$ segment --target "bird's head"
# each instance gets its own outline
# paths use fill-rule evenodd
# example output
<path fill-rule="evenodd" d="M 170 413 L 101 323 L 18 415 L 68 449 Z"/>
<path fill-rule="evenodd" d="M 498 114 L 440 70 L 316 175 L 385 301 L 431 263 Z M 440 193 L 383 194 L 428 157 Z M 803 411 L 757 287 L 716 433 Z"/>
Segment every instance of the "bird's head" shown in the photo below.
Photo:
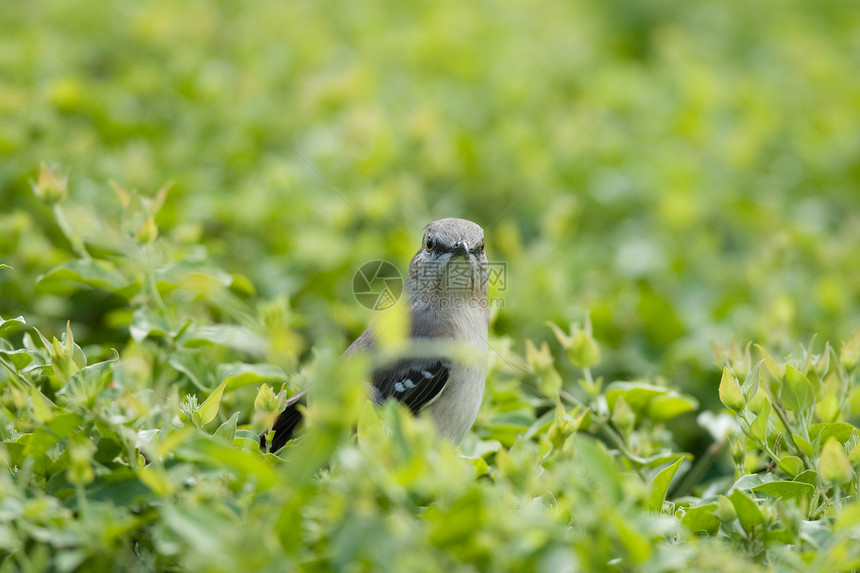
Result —
<path fill-rule="evenodd" d="M 409 289 L 412 296 L 420 295 L 451 296 L 456 298 L 482 296 L 486 299 L 488 284 L 488 261 L 485 250 L 483 229 L 475 223 L 464 219 L 446 218 L 432 222 L 426 226 L 421 245 L 410 263 L 409 274 Z"/>

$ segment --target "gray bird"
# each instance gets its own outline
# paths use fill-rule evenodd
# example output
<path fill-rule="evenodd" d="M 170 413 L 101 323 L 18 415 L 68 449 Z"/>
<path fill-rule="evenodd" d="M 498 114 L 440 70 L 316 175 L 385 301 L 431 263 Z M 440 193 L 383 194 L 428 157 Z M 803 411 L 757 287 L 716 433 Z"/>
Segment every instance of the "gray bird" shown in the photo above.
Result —
<path fill-rule="evenodd" d="M 372 372 L 372 395 L 377 404 L 389 399 L 397 399 L 415 413 L 428 409 L 440 434 L 457 444 L 474 423 L 483 398 L 486 373 L 486 355 L 488 348 L 488 292 L 489 266 L 484 247 L 483 228 L 470 221 L 454 217 L 433 221 L 425 227 L 421 246 L 411 260 L 405 286 L 410 318 L 408 352 L 378 366 Z M 277 451 L 291 438 L 303 415 L 298 405 L 304 405 L 306 398 L 304 390 L 291 397 L 274 424 L 270 451 Z M 374 328 L 372 324 L 344 352 L 344 358 L 361 353 L 376 354 Z M 261 445 L 265 447 L 265 437 L 261 435 Z"/>

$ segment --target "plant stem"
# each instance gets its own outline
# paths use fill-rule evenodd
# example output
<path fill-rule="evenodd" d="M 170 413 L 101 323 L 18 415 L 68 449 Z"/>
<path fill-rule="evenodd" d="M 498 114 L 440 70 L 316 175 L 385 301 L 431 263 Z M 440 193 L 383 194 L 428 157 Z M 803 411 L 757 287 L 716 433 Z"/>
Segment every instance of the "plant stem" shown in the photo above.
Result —
<path fill-rule="evenodd" d="M 791 427 L 781 406 L 777 402 L 773 401 L 772 403 L 773 409 L 777 414 L 785 428 L 786 432 L 785 433 L 787 441 L 795 452 L 802 460 L 807 469 L 814 469 L 811 462 L 795 441 L 791 431 Z"/>
<path fill-rule="evenodd" d="M 624 441 L 609 425 L 605 420 L 598 425 L 598 430 L 602 432 L 624 456 L 631 460 L 635 464 L 640 467 L 646 465 L 647 461 L 631 452 L 627 447 Z"/>
<path fill-rule="evenodd" d="M 706 451 L 686 473 L 676 487 L 672 488 L 667 497 L 675 498 L 687 494 L 689 490 L 694 484 L 698 483 L 707 470 L 713 463 L 716 458 L 725 448 L 727 441 L 723 440 L 711 444 Z"/>
<path fill-rule="evenodd" d="M 570 403 L 575 406 L 586 406 L 574 396 L 568 392 L 564 390 L 560 390 L 559 395 L 562 399 Z"/>

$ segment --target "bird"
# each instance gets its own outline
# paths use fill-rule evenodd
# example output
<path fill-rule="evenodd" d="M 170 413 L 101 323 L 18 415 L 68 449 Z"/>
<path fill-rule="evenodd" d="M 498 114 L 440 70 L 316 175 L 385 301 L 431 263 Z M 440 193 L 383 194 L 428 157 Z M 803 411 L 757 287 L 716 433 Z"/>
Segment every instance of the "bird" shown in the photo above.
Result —
<path fill-rule="evenodd" d="M 444 218 L 425 225 L 420 246 L 411 260 L 404 286 L 408 315 L 409 353 L 391 358 L 371 370 L 370 393 L 377 405 L 391 398 L 402 403 L 414 414 L 428 410 L 440 435 L 457 444 L 474 423 L 483 399 L 486 375 L 486 355 L 488 351 L 489 307 L 488 301 L 489 267 L 482 227 L 468 219 Z M 290 397 L 272 427 L 273 433 L 269 451 L 277 452 L 290 440 L 303 417 L 306 400 L 306 389 Z M 373 323 L 343 352 L 342 359 L 364 354 L 379 355 L 377 324 Z M 266 433 L 259 438 L 263 449 L 266 444 Z"/>

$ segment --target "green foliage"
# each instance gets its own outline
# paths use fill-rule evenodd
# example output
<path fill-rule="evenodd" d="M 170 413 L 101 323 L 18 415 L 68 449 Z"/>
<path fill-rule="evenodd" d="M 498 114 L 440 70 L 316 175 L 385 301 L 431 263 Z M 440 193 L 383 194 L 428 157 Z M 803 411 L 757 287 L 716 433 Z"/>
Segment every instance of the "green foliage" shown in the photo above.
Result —
<path fill-rule="evenodd" d="M 168 261 L 181 246 L 143 235 L 124 218 L 115 224 L 135 248 L 100 250 L 62 263 L 64 290 L 99 288 L 124 301 L 115 312 L 126 321 L 129 335 L 120 350 L 79 346 L 68 323 L 60 338 L 49 338 L 22 317 L 0 321 L 0 360 L 8 383 L 2 389 L 3 537 L 4 566 L 11 569 L 56 568 L 255 570 L 277 564 L 293 568 L 394 570 L 469 566 L 481 569 L 618 569 L 677 570 L 679 563 L 730 570 L 734 561 L 718 562 L 728 544 L 746 563 L 800 570 L 808 564 L 836 563 L 841 570 L 855 567 L 860 557 L 851 547 L 857 491 L 858 429 L 847 420 L 856 414 L 858 336 L 816 355 L 812 343 L 801 355 L 780 363 L 760 348 L 763 359 L 751 367 L 750 348 L 718 351 L 726 363 L 717 392 L 732 407 L 738 426 L 719 434 L 713 448 L 729 442 L 736 476 L 700 479 L 714 460 L 680 451 L 671 424 L 700 405 L 696 399 L 651 380 L 605 382 L 591 373 L 602 353 L 588 323 L 571 325 L 571 335 L 550 324 L 559 343 L 557 360 L 548 344 L 526 343 L 524 356 L 505 348 L 491 369 L 488 404 L 460 450 L 438 438 L 428 417 L 413 418 L 401 405 L 372 408 L 360 384 L 366 364 L 344 365 L 321 345 L 298 377 L 312 390 L 307 431 L 278 454 L 261 454 L 257 432 L 269 425 L 287 398 L 268 385 L 288 380 L 282 367 L 257 361 L 285 319 L 271 320 L 274 307 L 252 307 L 247 288 L 234 292 L 235 277 L 212 265 Z M 115 271 L 116 281 L 98 281 L 107 267 Z M 159 265 L 143 266 L 155 248 Z M 241 548 L 252 541 L 258 549 L 252 557 Z M 53 212 L 61 217 L 67 204 L 57 201 Z"/>
<path fill-rule="evenodd" d="M 851 129 L 860 92 L 853 5 L 766 0 L 754 14 L 739 0 L 711 4 L 542 2 L 538 5 L 441 3 L 183 2 L 11 2 L 0 21 L 0 205 L 0 571 L 341 570 L 848 571 L 859 568 L 860 266 L 859 140 Z M 494 284 L 490 294 L 505 304 L 493 311 L 488 391 L 476 425 L 457 449 L 434 436 L 431 423 L 394 405 L 372 408 L 361 387 L 368 364 L 342 364 L 336 357 L 373 317 L 350 296 L 351 274 L 367 260 L 388 259 L 405 269 L 422 225 L 443 215 L 471 218 L 485 226 L 490 259 L 507 264 L 507 285 Z M 300 387 L 311 389 L 307 429 L 279 453 L 260 453 L 259 435 Z"/>
<path fill-rule="evenodd" d="M 852 410 L 849 399 L 860 383 L 860 373 L 854 363 L 839 362 L 839 355 L 850 355 L 857 343 L 856 335 L 838 352 L 827 343 L 821 354 L 814 353 L 812 344 L 788 362 L 778 363 L 763 349 L 759 349 L 764 358 L 746 373 L 746 401 L 738 386 L 739 401 L 733 408 L 739 430 L 731 437 L 736 481 L 728 498 L 734 507 L 734 514 L 719 514 L 719 508 L 713 508 L 723 527 L 737 518 L 743 532 L 747 549 L 764 554 L 779 545 L 792 545 L 805 562 L 849 571 L 860 565 L 860 553 L 845 550 L 852 534 L 832 527 L 832 518 L 841 514 L 846 500 L 855 507 L 860 482 L 849 455 L 860 442 L 860 429 L 845 420 L 856 418 L 858 412 Z M 731 361 L 738 366 L 749 363 L 749 347 L 743 357 L 736 348 Z M 731 369 L 726 366 L 720 388 L 734 378 Z M 693 522 L 698 525 L 703 517 L 697 514 Z M 762 363 L 767 366 L 765 374 L 760 371 Z"/>

